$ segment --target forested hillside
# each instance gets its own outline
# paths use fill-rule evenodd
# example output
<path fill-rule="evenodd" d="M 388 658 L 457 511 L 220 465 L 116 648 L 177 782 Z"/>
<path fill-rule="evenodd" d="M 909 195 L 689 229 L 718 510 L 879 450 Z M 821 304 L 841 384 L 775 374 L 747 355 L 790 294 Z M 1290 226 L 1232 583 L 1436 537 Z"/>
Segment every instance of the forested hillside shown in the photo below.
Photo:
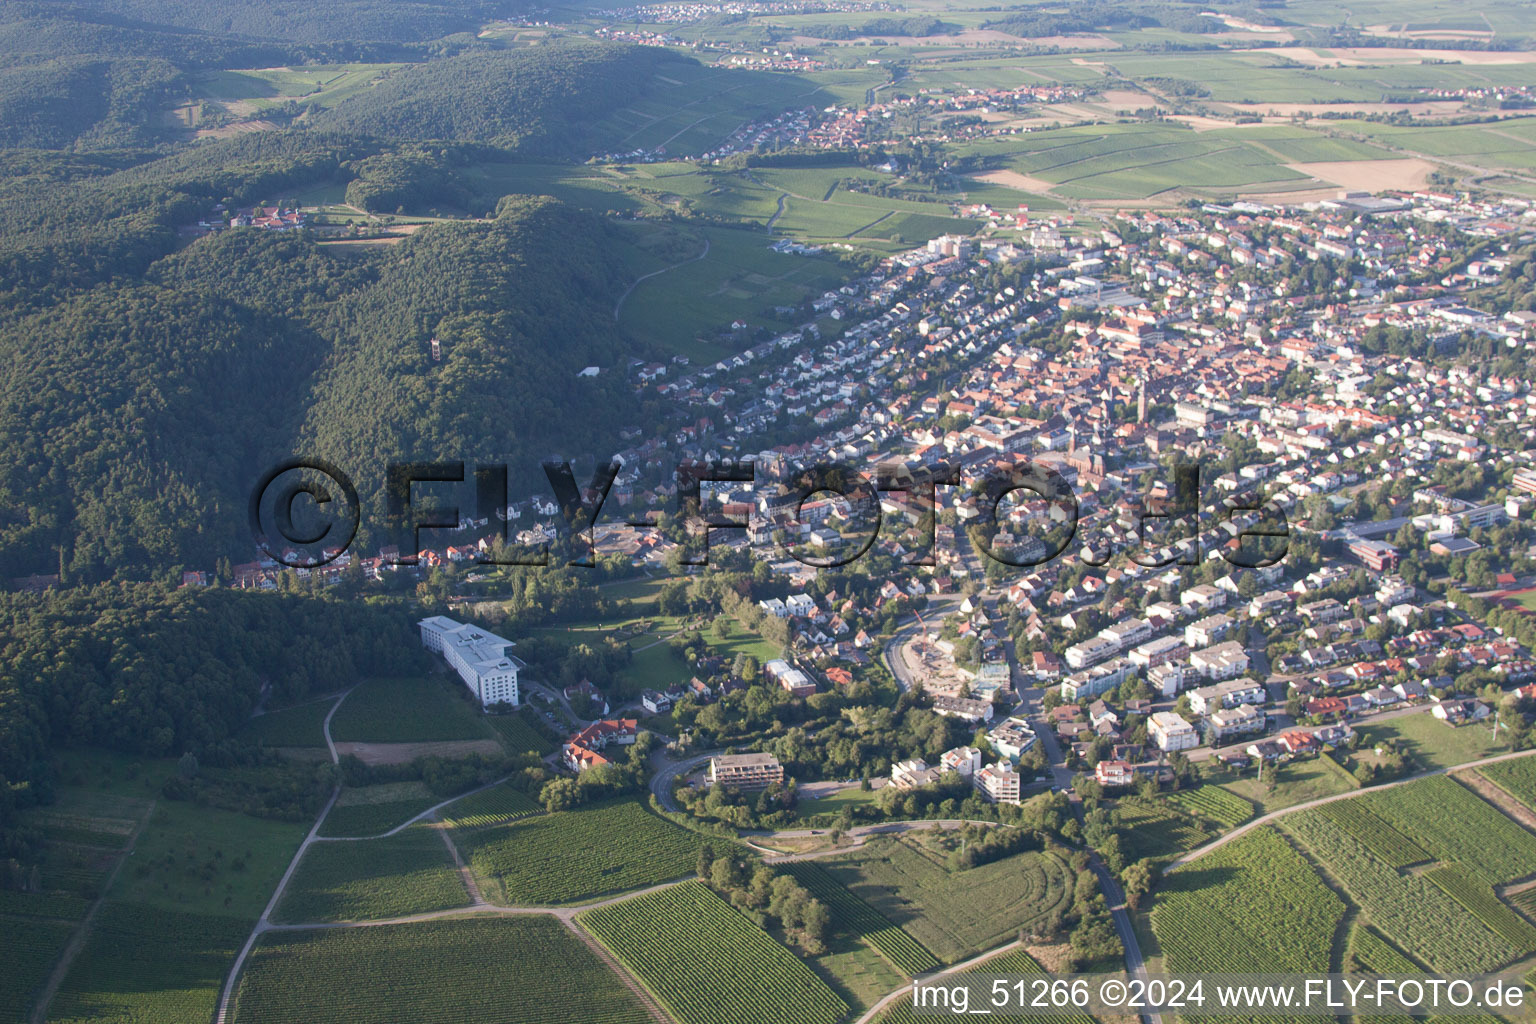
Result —
<path fill-rule="evenodd" d="M 109 59 L 72 57 L 20 63 L 0 68 L 0 147 L 62 148 L 78 144 L 92 149 L 149 145 L 165 134 L 164 108 L 181 84 L 180 72 L 166 61 L 155 59 Z"/>
<path fill-rule="evenodd" d="M 104 586 L 30 594 L 0 594 L 0 633 L 7 638 L 0 660 L 0 860 L 11 853 L 6 847 L 14 810 L 48 798 L 47 752 L 55 744 L 87 744 L 158 757 L 193 752 L 206 760 L 247 720 L 266 683 L 272 687 L 267 699 L 279 705 L 350 684 L 362 674 L 398 672 L 423 658 L 403 612 L 369 603 L 217 589 L 172 590 L 149 584 Z"/>
<path fill-rule="evenodd" d="M 453 140 L 487 142 L 524 152 L 546 155 L 585 156 L 593 142 L 588 123 L 643 97 L 668 66 L 694 66 L 690 59 L 652 48 L 582 44 L 542 49 L 470 54 L 424 64 L 395 75 L 317 118 L 318 126 L 397 140 Z"/>
<path fill-rule="evenodd" d="M 616 366 L 633 350 L 612 328 L 611 303 L 623 286 L 617 256 L 600 222 L 549 200 L 507 201 L 492 222 L 439 225 L 363 257 L 341 257 L 306 238 L 238 232 L 203 240 L 148 268 L 148 281 L 117 280 L 0 328 L 0 358 L 14 368 L 0 383 L 0 442 L 17 455 L 0 466 L 0 564 L 7 576 L 63 568 L 86 580 L 121 571 L 142 579 L 181 564 L 205 566 L 250 549 L 241 511 L 248 489 L 270 464 L 299 452 L 330 458 L 355 476 L 365 503 L 365 526 L 381 523 L 384 464 L 391 460 L 483 459 L 509 463 L 515 480 L 531 482 L 549 451 L 606 451 L 635 410 L 618 373 L 592 380 L 576 376 L 585 365 Z M 443 359 L 433 363 L 427 343 L 438 336 Z"/>
<path fill-rule="evenodd" d="M 230 4 L 219 0 L 74 0 L 68 15 L 83 21 L 164 33 L 194 33 L 257 40 L 289 40 L 303 43 L 346 40 L 397 42 L 429 40 L 461 32 L 472 32 L 500 10 L 516 10 L 516 5 L 478 0 L 255 0 Z"/>

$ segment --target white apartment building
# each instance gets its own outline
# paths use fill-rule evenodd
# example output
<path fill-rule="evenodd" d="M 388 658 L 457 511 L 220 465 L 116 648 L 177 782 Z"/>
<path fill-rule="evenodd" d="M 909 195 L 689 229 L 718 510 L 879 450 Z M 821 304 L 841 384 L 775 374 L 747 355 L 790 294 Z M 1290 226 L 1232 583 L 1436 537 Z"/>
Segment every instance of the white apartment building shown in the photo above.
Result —
<path fill-rule="evenodd" d="M 964 777 L 970 777 L 982 767 L 982 756 L 979 750 L 970 746 L 960 746 L 947 751 L 941 756 L 941 766 L 944 771 L 953 771 Z"/>
<path fill-rule="evenodd" d="M 1236 641 L 1228 641 L 1205 649 L 1194 651 L 1190 656 L 1190 663 L 1195 672 L 1208 679 L 1217 680 L 1230 679 L 1247 671 L 1249 667 L 1249 658 L 1242 644 Z"/>
<path fill-rule="evenodd" d="M 1234 620 L 1222 612 L 1201 618 L 1185 627 L 1184 636 L 1185 643 L 1192 649 L 1207 647 L 1221 640 L 1231 629 Z"/>
<path fill-rule="evenodd" d="M 1247 704 L 1243 704 L 1230 708 L 1217 711 L 1210 716 L 1210 727 L 1213 742 L 1224 742 L 1232 736 L 1264 732 L 1267 722 L 1267 716 L 1262 708 Z"/>
<path fill-rule="evenodd" d="M 441 654 L 475 696 L 482 708 L 501 702 L 517 705 L 519 701 L 518 672 L 523 663 L 506 652 L 513 642 L 475 626 L 440 616 L 432 616 L 418 622 L 424 648 Z"/>
<path fill-rule="evenodd" d="M 1020 717 L 1011 717 L 991 729 L 988 735 L 990 744 L 997 753 L 1012 760 L 1016 760 L 1025 752 L 1033 747 L 1037 738 L 1027 719 Z"/>
<path fill-rule="evenodd" d="M 1191 749 L 1199 744 L 1199 736 L 1194 727 L 1180 716 L 1172 712 L 1155 712 L 1150 717 L 1147 724 L 1149 736 L 1161 750 L 1167 752 Z"/>
<path fill-rule="evenodd" d="M 1267 693 L 1264 687 L 1249 678 L 1235 678 L 1195 689 L 1190 694 L 1190 707 L 1195 713 L 1208 715 L 1220 710 L 1245 704 L 1252 705 L 1263 704 L 1267 699 Z"/>
<path fill-rule="evenodd" d="M 1015 804 L 1020 803 L 1021 777 L 1007 761 L 1001 761 L 996 764 L 979 770 L 972 775 L 973 786 L 988 802 Z"/>

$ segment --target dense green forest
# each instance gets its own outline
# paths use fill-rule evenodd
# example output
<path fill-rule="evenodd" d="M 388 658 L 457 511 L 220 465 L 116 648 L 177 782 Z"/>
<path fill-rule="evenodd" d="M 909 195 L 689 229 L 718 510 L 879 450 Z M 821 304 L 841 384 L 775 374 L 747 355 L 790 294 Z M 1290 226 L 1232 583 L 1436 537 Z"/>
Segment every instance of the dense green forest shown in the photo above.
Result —
<path fill-rule="evenodd" d="M 0 384 L 0 436 L 15 456 L 0 467 L 0 565 L 9 576 L 62 567 L 85 581 L 123 572 L 141 579 L 183 564 L 203 566 L 250 549 L 242 514 L 246 493 L 267 466 L 298 451 L 331 459 L 354 476 L 365 503 L 364 541 L 381 539 L 383 470 L 387 461 L 462 459 L 507 463 L 519 485 L 534 483 L 545 453 L 608 450 L 638 409 L 618 374 L 578 379 L 584 365 L 614 367 L 632 350 L 612 326 L 611 303 L 623 286 L 618 241 L 601 221 L 547 199 L 508 199 L 493 221 L 430 226 L 397 245 L 340 257 L 305 236 L 239 232 L 206 238 L 147 267 L 144 279 L 117 279 L 0 327 L 0 357 L 15 368 Z M 432 361 L 428 341 L 439 337 L 442 360 Z"/>
<path fill-rule="evenodd" d="M 397 140 L 455 140 L 493 143 L 517 151 L 544 155 L 585 156 L 593 139 L 587 123 L 644 96 L 654 85 L 656 76 L 672 66 L 697 67 L 691 59 L 653 48 L 584 44 L 565 46 L 556 51 L 524 50 L 471 54 L 423 64 L 394 75 L 316 118 L 316 126 Z"/>
<path fill-rule="evenodd" d="M 211 0 L 73 0 L 65 16 L 90 24 L 146 30 L 164 34 L 193 34 L 251 40 L 285 40 L 303 42 L 351 41 L 411 42 L 436 39 L 456 33 L 472 33 L 496 14 L 517 9 L 515 5 L 493 3 L 482 0 L 250 0 L 235 5 Z"/>
<path fill-rule="evenodd" d="M 399 673 L 403 667 L 426 664 L 402 609 L 353 600 L 331 600 L 215 588 L 171 590 L 161 585 L 105 585 L 35 594 L 0 594 L 0 630 L 7 639 L 0 661 L 0 858 L 4 858 L 15 811 L 50 798 L 49 748 L 63 744 L 85 744 L 153 756 L 216 756 L 250 714 L 268 685 L 267 699 L 275 706 L 343 688 L 365 673 Z"/>

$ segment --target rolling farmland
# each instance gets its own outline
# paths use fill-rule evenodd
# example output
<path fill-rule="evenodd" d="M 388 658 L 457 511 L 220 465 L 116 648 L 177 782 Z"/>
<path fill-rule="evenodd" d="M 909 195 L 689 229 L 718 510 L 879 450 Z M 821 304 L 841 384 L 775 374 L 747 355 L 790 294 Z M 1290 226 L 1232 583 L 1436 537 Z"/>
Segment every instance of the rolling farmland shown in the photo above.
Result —
<path fill-rule="evenodd" d="M 0 1024 L 20 1024 L 27 1020 L 27 1012 L 37 991 L 45 982 L 54 961 L 62 950 L 74 928 L 72 922 L 45 920 L 26 920 L 0 916 L 0 961 L 6 965 L 0 972 Z"/>
<path fill-rule="evenodd" d="M 336 742 L 420 742 L 483 739 L 490 735 L 483 719 L 443 678 L 435 677 L 374 679 L 362 684 L 347 696 L 332 719 L 331 735 Z"/>
<path fill-rule="evenodd" d="M 1525 877 L 1536 871 L 1536 838 L 1479 796 L 1447 776 L 1437 776 L 1363 798 L 1374 811 L 1413 838 L 1439 860 L 1457 863 L 1494 886 Z"/>
<path fill-rule="evenodd" d="M 316 843 L 308 848 L 274 915 L 274 920 L 292 923 L 345 921 L 387 918 L 466 905 L 470 902 L 462 880 L 440 836 L 431 828 L 416 826 L 386 839 Z"/>
<path fill-rule="evenodd" d="M 1371 811 L 1362 800 L 1346 800 L 1322 805 L 1315 812 L 1327 819 L 1357 840 L 1381 860 L 1395 868 L 1400 868 L 1432 859 L 1428 852 Z"/>
<path fill-rule="evenodd" d="M 582 913 L 577 919 L 624 963 L 682 1024 L 735 1024 L 745 1019 L 757 1024 L 833 1024 L 849 1011 L 847 1004 L 794 955 L 701 883 L 689 882 Z M 712 950 L 713 956 L 700 956 L 699 950 Z"/>
<path fill-rule="evenodd" d="M 256 948 L 240 981 L 232 1019 L 239 1024 L 379 1024 L 409 1020 L 421 1024 L 542 1024 L 550 1019 L 551 1007 L 580 1007 L 581 1020 L 597 1024 L 652 1024 L 648 1013 L 605 964 L 562 924 L 545 916 L 423 922 L 418 924 L 269 934 Z"/>
<path fill-rule="evenodd" d="M 844 886 L 813 861 L 787 862 L 783 868 L 828 908 L 839 930 L 864 939 L 877 950 L 895 967 L 910 977 L 939 967 L 937 959 L 917 941 Z"/>
<path fill-rule="evenodd" d="M 1442 889 L 1514 948 L 1524 953 L 1536 952 L 1536 928 L 1500 901 L 1488 885 L 1454 865 L 1441 865 L 1425 873 L 1425 877 Z"/>
<path fill-rule="evenodd" d="M 106 904 L 80 957 L 75 961 L 50 1009 L 48 1020 L 53 1024 L 108 1020 L 128 1024 L 206 1024 L 211 1019 L 224 978 L 251 928 L 250 919 L 178 912 L 114 901 Z"/>
<path fill-rule="evenodd" d="M 506 823 L 544 812 L 543 806 L 522 791 L 512 788 L 507 782 L 455 802 L 438 813 L 446 827 L 458 830 L 477 829 Z"/>
<path fill-rule="evenodd" d="M 1175 791 L 1167 795 L 1167 800 L 1188 813 L 1230 829 L 1248 820 L 1255 813 L 1252 804 L 1242 797 L 1214 785 L 1205 785 L 1192 789 Z"/>
<path fill-rule="evenodd" d="M 703 838 L 651 813 L 633 798 L 621 798 L 552 814 L 538 815 L 460 835 L 459 840 L 465 858 L 481 881 L 488 899 L 499 897 L 506 905 L 550 905 L 576 902 L 607 893 L 620 892 L 687 875 L 693 871 Z"/>
<path fill-rule="evenodd" d="M 345 789 L 321 826 L 321 835 L 340 837 L 358 837 L 377 836 L 411 819 L 439 801 L 423 783 L 411 781 Z"/>
<path fill-rule="evenodd" d="M 1298 837 L 1329 868 L 1372 923 L 1433 971 L 1448 973 L 1477 973 L 1495 969 L 1515 958 L 1513 949 L 1438 887 L 1421 876 L 1402 874 L 1370 852 L 1367 847 L 1312 811 L 1291 815 L 1285 821 L 1287 830 Z"/>
<path fill-rule="evenodd" d="M 918 839 L 874 839 L 859 850 L 818 861 L 823 869 L 945 962 L 952 962 L 1013 937 L 1019 928 L 1033 923 L 1056 908 L 1065 909 L 1072 897 L 1072 872 L 1056 854 L 1027 852 L 963 871 L 950 871 L 942 853 L 926 849 Z"/>
<path fill-rule="evenodd" d="M 1204 828 L 1190 816 L 1163 804 L 1148 805 L 1123 799 L 1117 809 L 1134 860 L 1144 857 L 1167 858 L 1194 849 L 1215 837 L 1215 833 Z"/>
<path fill-rule="evenodd" d="M 1483 776 L 1527 806 L 1536 809 L 1536 758 L 1522 758 L 1488 765 L 1476 770 Z"/>
<path fill-rule="evenodd" d="M 1226 972 L 1326 972 L 1334 933 L 1345 912 L 1345 905 L 1324 883 L 1308 863 L 1271 826 L 1256 829 L 1167 876 L 1150 917 L 1170 971 L 1177 973 Z"/>
<path fill-rule="evenodd" d="M 1044 973 L 1040 965 L 1024 951 L 1016 949 L 992 958 L 962 973 L 992 975 L 1036 975 Z M 1002 1024 L 1093 1024 L 1094 1018 L 1086 1014 L 1064 1012 L 1045 1015 L 1009 1014 L 989 1014 L 984 1019 Z M 878 1024 L 920 1024 L 936 1019 L 930 1015 L 917 1015 L 908 996 L 896 1003 L 877 1018 Z"/>

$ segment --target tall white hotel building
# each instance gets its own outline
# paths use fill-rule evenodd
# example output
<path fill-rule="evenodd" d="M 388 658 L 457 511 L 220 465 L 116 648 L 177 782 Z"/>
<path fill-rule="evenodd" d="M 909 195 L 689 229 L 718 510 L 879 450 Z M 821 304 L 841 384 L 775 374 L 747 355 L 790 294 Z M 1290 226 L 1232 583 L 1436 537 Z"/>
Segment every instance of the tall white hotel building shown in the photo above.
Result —
<path fill-rule="evenodd" d="M 506 653 L 506 649 L 515 645 L 510 641 L 480 628 L 441 616 L 433 616 L 419 621 L 423 646 L 442 655 L 469 688 L 483 708 L 504 701 L 513 705 L 519 704 L 518 669 L 524 665 L 520 660 Z"/>

